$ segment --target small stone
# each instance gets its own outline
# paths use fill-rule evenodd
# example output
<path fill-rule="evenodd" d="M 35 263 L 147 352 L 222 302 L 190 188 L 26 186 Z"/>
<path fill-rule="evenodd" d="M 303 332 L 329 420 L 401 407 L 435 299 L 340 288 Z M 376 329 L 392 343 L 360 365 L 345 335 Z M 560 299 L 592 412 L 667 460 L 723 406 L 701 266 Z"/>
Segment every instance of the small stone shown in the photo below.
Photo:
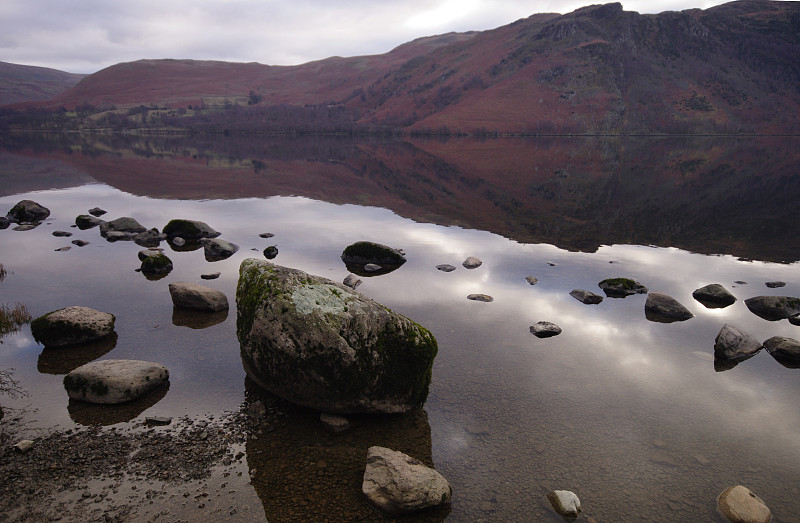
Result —
<path fill-rule="evenodd" d="M 320 420 L 327 429 L 334 434 L 343 434 L 347 432 L 351 429 L 351 426 L 348 419 L 342 416 L 325 413 L 321 413 Z"/>
<path fill-rule="evenodd" d="M 569 293 L 571 296 L 585 304 L 598 304 L 603 301 L 603 297 L 592 292 L 587 290 L 579 289 L 575 289 Z"/>
<path fill-rule="evenodd" d="M 219 272 L 216 272 L 212 273 L 201 274 L 201 279 L 207 280 L 216 279 L 220 277 L 221 273 Z"/>
<path fill-rule="evenodd" d="M 56 252 L 65 252 L 71 250 L 71 247 L 67 246 L 66 246 L 53 250 Z"/>
<path fill-rule="evenodd" d="M 766 287 L 771 288 L 778 288 L 783 287 L 787 284 L 786 283 L 781 281 L 771 281 L 765 283 Z"/>
<path fill-rule="evenodd" d="M 275 236 L 273 233 L 266 232 L 264 233 L 259 234 L 259 237 L 264 238 L 271 238 Z"/>
<path fill-rule="evenodd" d="M 52 232 L 52 235 L 56 237 L 68 237 L 72 236 L 72 233 L 70 232 L 57 230 Z"/>
<path fill-rule="evenodd" d="M 558 335 L 562 332 L 562 329 L 553 323 L 544 321 L 541 321 L 530 327 L 530 332 L 534 335 L 539 338 L 546 338 Z"/>
<path fill-rule="evenodd" d="M 722 516 L 732 523 L 770 523 L 772 516 L 771 512 L 762 499 L 761 499 L 746 487 L 738 485 L 733 487 L 729 487 L 718 496 L 717 501 L 717 510 Z"/>
<path fill-rule="evenodd" d="M 482 265 L 482 261 L 478 258 L 470 256 L 470 257 L 466 258 L 462 264 L 465 268 L 470 269 L 474 269 Z"/>
<path fill-rule="evenodd" d="M 577 518 L 581 511 L 581 507 L 579 499 L 577 495 L 570 491 L 558 490 L 548 492 L 547 497 L 555 511 L 563 517 L 570 518 Z"/>
<path fill-rule="evenodd" d="M 436 266 L 436 269 L 443 272 L 451 272 L 457 269 L 456 268 L 456 267 L 452 265 L 448 264 L 442 264 Z"/>
<path fill-rule="evenodd" d="M 94 207 L 87 212 L 93 216 L 98 217 L 103 215 L 107 213 L 108 212 L 98 207 Z"/>
<path fill-rule="evenodd" d="M 32 440 L 21 440 L 13 445 L 13 448 L 17 451 L 21 453 L 26 453 L 31 450 L 34 446 L 35 442 Z"/>
<path fill-rule="evenodd" d="M 490 296 L 485 294 L 468 294 L 467 299 L 474 301 L 484 302 L 488 303 L 493 301 L 493 297 Z"/>
<path fill-rule="evenodd" d="M 77 240 L 72 240 L 72 242 L 71 243 L 79 247 L 82 247 L 88 245 L 90 242 L 84 240 L 76 239 Z"/>
<path fill-rule="evenodd" d="M 539 279 L 533 276 L 528 276 L 524 279 L 531 285 L 535 285 L 538 283 Z"/>
<path fill-rule="evenodd" d="M 171 424 L 172 419 L 171 417 L 151 416 L 145 418 L 145 424 L 152 426 L 162 426 Z"/>
<path fill-rule="evenodd" d="M 183 238 L 179 237 L 175 237 L 170 239 L 170 241 L 174 246 L 179 247 L 180 247 L 184 246 L 186 242 Z"/>
<path fill-rule="evenodd" d="M 373 263 L 366 263 L 363 268 L 365 272 L 377 272 L 383 269 L 382 268 L 381 266 Z"/>
<path fill-rule="evenodd" d="M 278 250 L 277 246 L 273 245 L 264 249 L 263 253 L 266 259 L 274 259 L 278 254 Z"/>
<path fill-rule="evenodd" d="M 349 287 L 353 289 L 355 289 L 363 282 L 358 277 L 352 274 L 350 274 L 344 279 L 343 283 L 344 285 Z"/>

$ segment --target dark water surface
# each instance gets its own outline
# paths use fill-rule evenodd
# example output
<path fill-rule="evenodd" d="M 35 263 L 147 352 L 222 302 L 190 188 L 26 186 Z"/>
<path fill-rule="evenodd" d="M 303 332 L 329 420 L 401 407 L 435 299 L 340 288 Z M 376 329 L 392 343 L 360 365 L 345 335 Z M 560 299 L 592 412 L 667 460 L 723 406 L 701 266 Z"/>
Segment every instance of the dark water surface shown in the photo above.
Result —
<path fill-rule="evenodd" d="M 34 317 L 68 305 L 83 305 L 116 314 L 116 341 L 71 354 L 41 350 L 26 327 L 0 344 L 0 366 L 14 368 L 38 426 L 128 423 L 152 415 L 201 417 L 238 409 L 247 392 L 235 332 L 236 310 L 204 322 L 174 312 L 167 287 L 173 281 L 193 281 L 224 291 L 233 305 L 239 264 L 272 244 L 280 250 L 274 262 L 342 282 L 348 272 L 338 256 L 352 242 L 368 239 L 406 250 L 408 262 L 394 273 L 364 279 L 358 291 L 430 328 L 439 342 L 430 396 L 423 412 L 396 418 L 355 417 L 355 432 L 339 439 L 324 436 L 313 412 L 290 408 L 280 429 L 246 445 L 248 468 L 261 471 L 254 485 L 271 522 L 290 518 L 371 519 L 358 496 L 365 448 L 375 443 L 393 447 L 433 463 L 455 490 L 451 512 L 431 516 L 456 521 L 559 521 L 545 506 L 544 494 L 551 489 L 573 490 L 580 498 L 586 515 L 600 521 L 713 521 L 716 496 L 727 487 L 743 483 L 767 502 L 777 522 L 795 521 L 800 513 L 800 423 L 798 370 L 785 368 L 764 351 L 726 372 L 714 372 L 713 345 L 720 328 L 727 322 L 763 340 L 773 336 L 798 337 L 800 326 L 764 320 L 747 311 L 743 299 L 759 295 L 800 296 L 800 239 L 792 233 L 800 190 L 797 139 L 578 139 L 402 142 L 337 140 L 42 137 L 34 141 L 4 136 L 0 158 L 0 215 L 21 199 L 32 199 L 51 209 L 50 219 L 32 231 L 0 230 L 0 261 L 9 273 L 0 284 L 0 304 L 24 303 Z M 176 252 L 162 242 L 175 267 L 167 277 L 153 282 L 136 271 L 140 247 L 131 242 L 107 243 L 96 229 L 71 229 L 75 217 L 96 205 L 108 210 L 105 220 L 130 215 L 147 227 L 162 228 L 172 218 L 202 219 L 242 248 L 228 260 L 207 263 L 201 251 Z M 61 383 L 65 372 L 93 358 L 138 359 L 161 362 L 170 370 L 170 390 L 121 412 L 70 404 Z M 568 295 L 573 288 L 600 292 L 598 281 L 622 275 L 676 298 L 696 316 L 686 322 L 658 323 L 645 319 L 643 294 L 586 306 Z M 739 300 L 727 309 L 708 309 L 692 298 L 691 291 L 710 283 L 723 283 Z M 537 339 L 528 326 L 549 320 L 564 329 L 557 338 Z M 480 257 L 484 265 L 471 271 L 460 266 L 467 255 Z M 492 295 L 492 304 L 466 300 L 472 292 Z M 56 253 L 76 238 L 91 243 Z M 451 274 L 434 269 L 444 263 L 458 266 Z M 764 283 L 783 280 L 787 286 L 770 290 Z M 199 275 L 218 271 L 220 279 L 205 281 Z M 69 239 L 52 236 L 56 229 L 74 233 Z"/>

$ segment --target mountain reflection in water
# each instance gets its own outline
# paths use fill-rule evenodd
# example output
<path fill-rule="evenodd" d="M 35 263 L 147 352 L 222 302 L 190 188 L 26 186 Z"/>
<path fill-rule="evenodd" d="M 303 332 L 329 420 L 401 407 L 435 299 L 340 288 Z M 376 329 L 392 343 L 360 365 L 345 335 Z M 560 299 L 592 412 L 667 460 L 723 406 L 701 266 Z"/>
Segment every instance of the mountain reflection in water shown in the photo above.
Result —
<path fill-rule="evenodd" d="M 789 262 L 800 260 L 800 237 L 785 234 L 786 225 L 793 222 L 800 188 L 796 167 L 800 158 L 800 137 L 634 137 L 622 138 L 570 137 L 478 139 L 458 138 L 416 141 L 324 137 L 304 138 L 249 136 L 160 137 L 46 135 L 32 139 L 5 135 L 0 140 L 5 149 L 23 155 L 3 162 L 24 163 L 30 154 L 71 165 L 77 183 L 85 183 L 85 176 L 133 194 L 172 199 L 224 199 L 295 195 L 338 204 L 380 206 L 417 221 L 487 230 L 524 243 L 548 243 L 573 251 L 595 252 L 601 245 L 624 244 L 671 246 L 706 254 L 727 254 L 747 259 Z M 3 195 L 22 191 L 32 180 L 0 175 Z M 51 169 L 41 169 L 31 174 L 53 183 Z"/>

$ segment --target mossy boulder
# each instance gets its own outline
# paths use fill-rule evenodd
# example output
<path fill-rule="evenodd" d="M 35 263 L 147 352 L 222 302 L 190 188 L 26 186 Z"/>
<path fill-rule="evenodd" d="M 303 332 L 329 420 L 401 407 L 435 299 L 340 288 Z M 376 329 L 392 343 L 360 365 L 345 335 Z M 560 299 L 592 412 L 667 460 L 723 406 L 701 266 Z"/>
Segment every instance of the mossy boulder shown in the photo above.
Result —
<path fill-rule="evenodd" d="M 636 281 L 628 278 L 619 277 L 602 280 L 598 285 L 605 293 L 607 297 L 618 298 L 623 298 L 635 294 L 644 294 L 648 293 L 648 288 Z"/>
<path fill-rule="evenodd" d="M 183 219 L 173 219 L 163 228 L 163 232 L 169 238 L 179 237 L 189 241 L 195 241 L 204 238 L 213 238 L 218 237 L 221 233 L 215 230 L 205 223 L 200 221 Z"/>
<path fill-rule="evenodd" d="M 35 340 L 47 347 L 59 347 L 84 343 L 102 338 L 114 332 L 115 315 L 103 312 L 88 307 L 78 306 L 71 306 L 45 314 L 31 321 L 31 332 Z"/>
<path fill-rule="evenodd" d="M 435 338 L 427 329 L 338 283 L 297 270 L 276 265 L 264 260 L 248 259 L 241 263 L 237 294 L 237 331 L 245 371 L 261 387 L 291 402 L 331 413 L 393 413 L 406 412 L 422 406 L 427 398 L 434 361 L 438 348 Z"/>
<path fill-rule="evenodd" d="M 166 274 L 172 271 L 173 267 L 173 264 L 169 257 L 162 253 L 156 251 L 152 254 L 148 255 L 142 260 L 140 269 L 142 273 L 149 274 Z M 140 259 L 142 255 L 140 252 Z"/>
<path fill-rule="evenodd" d="M 163 365 L 151 362 L 134 360 L 100 360 L 81 366 L 67 374 L 64 378 L 63 383 L 70 399 L 102 404 L 115 404 L 134 400 L 167 383 L 169 376 L 169 371 Z"/>
<path fill-rule="evenodd" d="M 9 221 L 19 223 L 40 222 L 46 219 L 50 214 L 50 210 L 34 201 L 30 200 L 22 200 L 12 207 L 6 216 Z"/>

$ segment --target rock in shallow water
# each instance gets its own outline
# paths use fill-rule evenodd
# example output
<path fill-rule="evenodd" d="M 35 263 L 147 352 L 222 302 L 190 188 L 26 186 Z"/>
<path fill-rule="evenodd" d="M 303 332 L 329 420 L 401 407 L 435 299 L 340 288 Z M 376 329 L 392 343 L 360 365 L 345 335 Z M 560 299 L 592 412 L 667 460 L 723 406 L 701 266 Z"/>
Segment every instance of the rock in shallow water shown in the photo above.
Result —
<path fill-rule="evenodd" d="M 253 380 L 267 390 L 291 402 L 333 413 L 370 412 L 405 412 L 423 405 L 427 397 L 434 358 L 438 350 L 436 340 L 427 329 L 344 286 L 323 278 L 261 260 L 248 259 L 241 263 L 237 295 L 237 331 L 245 370 Z"/>
<path fill-rule="evenodd" d="M 169 284 L 169 289 L 173 303 L 175 307 L 211 312 L 215 312 L 229 309 L 229 304 L 226 295 L 221 291 L 193 283 L 183 282 L 174 282 Z"/>
<path fill-rule="evenodd" d="M 102 404 L 115 404 L 134 400 L 163 385 L 168 381 L 169 375 L 168 370 L 161 364 L 135 360 L 100 360 L 81 366 L 67 374 L 64 378 L 64 386 L 70 398 L 76 400 Z"/>
<path fill-rule="evenodd" d="M 695 290 L 692 294 L 694 298 L 708 308 L 724 308 L 736 302 L 736 298 L 726 289 L 720 284 L 710 284 Z"/>
<path fill-rule="evenodd" d="M 434 506 L 450 504 L 452 496 L 452 490 L 446 479 L 438 472 L 406 454 L 383 447 L 373 446 L 368 449 L 367 462 L 362 484 L 362 491 L 370 504 L 383 513 L 391 516 L 412 513 Z"/>
<path fill-rule="evenodd" d="M 762 499 L 757 496 L 749 489 L 741 485 L 738 485 L 733 487 L 729 487 L 718 496 L 717 501 L 717 509 L 721 516 L 732 523 L 770 523 L 772 516 L 771 512 Z"/>
<path fill-rule="evenodd" d="M 726 323 L 719 332 L 715 340 L 714 353 L 715 364 L 718 370 L 727 370 L 736 364 L 753 356 L 761 350 L 762 344 L 748 333 Z"/>
<path fill-rule="evenodd" d="M 88 307 L 78 306 L 71 306 L 48 313 L 31 321 L 31 332 L 35 340 L 47 347 L 59 347 L 83 343 L 102 338 L 111 334 L 114 330 L 115 318 L 113 314 L 101 312 Z"/>
<path fill-rule="evenodd" d="M 530 332 L 534 335 L 539 338 L 545 338 L 555 336 L 561 333 L 562 329 L 552 322 L 541 321 L 530 327 Z"/>
<path fill-rule="evenodd" d="M 571 296 L 585 304 L 598 304 L 603 301 L 603 297 L 592 292 L 587 290 L 579 289 L 575 289 L 569 293 Z"/>
<path fill-rule="evenodd" d="M 480 258 L 470 256 L 470 257 L 466 258 L 462 264 L 465 268 L 470 269 L 474 269 L 482 265 L 482 260 L 478 259 Z"/>
<path fill-rule="evenodd" d="M 22 200 L 15 205 L 7 214 L 6 217 L 9 221 L 18 223 L 31 222 L 40 222 L 46 219 L 50 214 L 50 210 L 34 201 L 30 200 Z"/>
<path fill-rule="evenodd" d="M 651 292 L 648 296 L 645 305 L 645 313 L 648 320 L 659 322 L 666 323 L 689 320 L 694 315 L 685 307 L 672 297 L 662 293 L 656 292 Z"/>
<path fill-rule="evenodd" d="M 598 286 L 605 292 L 606 296 L 616 298 L 623 298 L 635 294 L 646 294 L 648 291 L 647 287 L 634 280 L 622 277 L 607 279 L 599 282 Z"/>
<path fill-rule="evenodd" d="M 786 337 L 776 336 L 766 340 L 763 345 L 764 347 L 774 359 L 783 365 L 788 368 L 800 368 L 800 342 L 794 339 Z"/>
<path fill-rule="evenodd" d="M 800 298 L 785 296 L 757 296 L 745 300 L 746 305 L 750 311 L 760 317 L 769 321 L 776 321 L 787 318 L 800 313 Z"/>
<path fill-rule="evenodd" d="M 561 490 L 556 490 L 548 492 L 547 497 L 555 511 L 564 518 L 577 518 L 581 511 L 580 501 L 577 495 L 571 491 Z"/>

